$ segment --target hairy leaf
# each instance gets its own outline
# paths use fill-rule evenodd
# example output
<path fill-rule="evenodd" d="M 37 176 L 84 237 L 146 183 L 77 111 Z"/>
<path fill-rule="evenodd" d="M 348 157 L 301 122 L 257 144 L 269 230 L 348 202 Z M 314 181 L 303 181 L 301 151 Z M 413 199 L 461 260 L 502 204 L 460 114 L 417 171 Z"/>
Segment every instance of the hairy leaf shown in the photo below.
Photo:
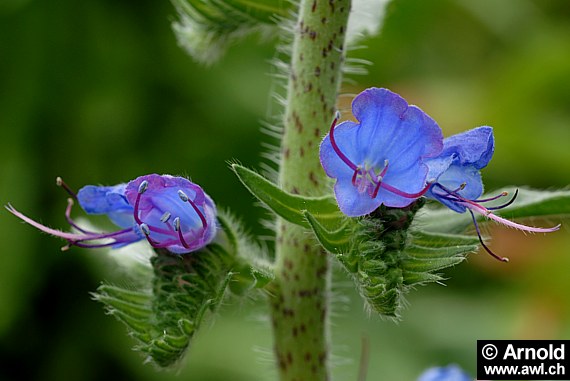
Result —
<path fill-rule="evenodd" d="M 307 197 L 288 193 L 282 190 L 277 186 L 257 173 L 240 165 L 235 164 L 231 167 L 245 187 L 257 198 L 279 216 L 292 223 L 302 226 L 310 229 L 310 225 L 304 215 L 304 211 L 308 212 L 321 224 L 327 228 L 338 228 L 346 218 L 340 211 L 333 197 Z"/>

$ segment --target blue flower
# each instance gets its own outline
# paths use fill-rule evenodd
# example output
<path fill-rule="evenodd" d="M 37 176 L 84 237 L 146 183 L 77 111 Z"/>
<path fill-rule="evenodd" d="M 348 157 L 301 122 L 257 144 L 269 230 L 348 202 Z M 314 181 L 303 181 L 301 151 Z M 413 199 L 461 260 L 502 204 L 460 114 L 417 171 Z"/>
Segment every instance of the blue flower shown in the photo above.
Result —
<path fill-rule="evenodd" d="M 428 182 L 438 185 L 431 186 L 425 196 L 429 198 L 435 199 L 456 212 L 461 213 L 467 211 L 464 203 L 458 199 L 449 197 L 449 193 L 442 190 L 442 186 L 448 189 L 452 189 L 464 199 L 475 200 L 483 194 L 483 185 L 480 170 L 488 165 L 494 152 L 494 139 L 492 127 L 483 126 L 450 137 L 445 139 L 443 149 L 439 156 L 425 160 L 429 168 Z"/>
<path fill-rule="evenodd" d="M 61 249 L 67 249 L 71 246 L 93 248 L 110 246 L 116 248 L 145 239 L 155 248 L 163 248 L 177 254 L 189 253 L 205 246 L 213 240 L 216 233 L 216 208 L 212 200 L 199 186 L 184 178 L 165 175 L 152 174 L 140 177 L 128 183 L 111 186 L 85 186 L 76 194 L 58 178 L 58 184 L 64 187 L 72 197 L 68 199 L 65 215 L 68 222 L 78 233 L 69 233 L 50 228 L 35 221 L 16 210 L 10 204 L 6 207 L 8 211 L 29 224 L 47 233 L 64 239 L 69 243 Z M 75 198 L 86 213 L 107 215 L 111 221 L 123 229 L 110 233 L 99 233 L 82 229 L 71 217 L 71 211 Z"/>
<path fill-rule="evenodd" d="M 450 365 L 446 367 L 436 367 L 430 368 L 420 375 L 417 381 L 470 381 L 474 379 L 469 376 L 459 367 L 455 365 Z"/>
<path fill-rule="evenodd" d="M 480 172 L 490 161 L 494 152 L 494 139 L 492 127 L 483 126 L 450 137 L 445 139 L 443 150 L 437 157 L 425 160 L 429 168 L 428 181 L 431 186 L 424 196 L 438 201 L 454 211 L 460 213 L 467 211 L 470 213 L 480 241 L 485 250 L 494 257 L 507 263 L 508 259 L 495 254 L 486 246 L 482 238 L 474 213 L 475 212 L 504 225 L 524 231 L 546 233 L 558 230 L 560 225 L 550 228 L 537 228 L 516 223 L 495 215 L 492 211 L 504 208 L 513 203 L 518 193 L 518 190 L 511 199 L 502 205 L 491 207 L 485 207 L 481 204 L 507 196 L 506 191 L 494 197 L 481 199 L 483 192 L 483 184 Z"/>
<path fill-rule="evenodd" d="M 443 144 L 442 132 L 436 122 L 416 106 L 411 106 L 400 96 L 386 89 L 371 88 L 364 91 L 355 98 L 352 105 L 353 114 L 359 123 L 346 121 L 336 126 L 336 120 L 320 145 L 320 161 L 328 177 L 336 179 L 334 191 L 340 209 L 346 216 L 355 217 L 365 215 L 373 211 L 383 204 L 390 207 L 403 207 L 407 206 L 427 191 L 426 182 L 428 168 L 422 161 L 440 154 Z"/>

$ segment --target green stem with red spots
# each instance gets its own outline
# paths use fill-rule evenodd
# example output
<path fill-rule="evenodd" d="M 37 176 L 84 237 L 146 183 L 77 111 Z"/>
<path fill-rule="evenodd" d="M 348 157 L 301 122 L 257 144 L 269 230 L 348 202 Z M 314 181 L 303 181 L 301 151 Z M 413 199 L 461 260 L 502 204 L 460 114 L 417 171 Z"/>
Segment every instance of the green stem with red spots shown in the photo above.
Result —
<path fill-rule="evenodd" d="M 287 104 L 284 117 L 284 133 L 281 150 L 280 185 L 288 192 L 313 196 L 325 194 L 330 188 L 319 161 L 319 144 L 334 117 L 344 58 L 345 36 L 351 0 L 301 0 L 297 22 L 295 28 L 288 87 Z M 329 323 L 330 265 L 328 257 L 309 232 L 298 226 L 279 220 L 277 233 L 275 279 L 271 303 L 274 338 L 274 351 L 281 381 L 319 381 L 331 379 L 328 363 L 330 350 Z"/>

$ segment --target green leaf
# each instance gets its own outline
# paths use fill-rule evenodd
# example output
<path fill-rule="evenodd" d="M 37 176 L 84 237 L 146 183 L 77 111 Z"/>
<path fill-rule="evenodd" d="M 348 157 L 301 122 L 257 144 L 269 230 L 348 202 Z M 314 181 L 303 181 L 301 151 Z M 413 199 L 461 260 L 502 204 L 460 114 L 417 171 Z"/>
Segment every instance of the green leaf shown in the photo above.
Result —
<path fill-rule="evenodd" d="M 519 188 L 518 196 L 514 203 L 503 209 L 494 211 L 494 213 L 503 217 L 510 219 L 541 217 L 541 218 L 550 217 L 558 219 L 567 218 L 570 216 L 570 190 L 565 190 L 553 191 L 537 190 L 525 188 Z M 445 208 L 424 208 L 418 215 L 416 219 L 417 225 L 424 229 L 432 232 L 455 233 L 460 233 L 464 231 L 473 224 L 469 213 L 460 214 Z M 492 197 L 504 191 L 508 191 L 511 194 L 515 193 L 513 188 L 506 188 L 489 194 L 482 197 Z M 502 198 L 496 201 L 484 204 L 487 206 L 495 206 L 505 202 Z M 477 220 L 482 222 L 487 220 L 483 215 L 477 215 Z"/>
<path fill-rule="evenodd" d="M 412 230 L 410 233 L 411 238 L 410 243 L 407 244 L 403 255 L 402 266 L 404 277 L 404 283 L 409 285 L 428 282 L 438 280 L 437 277 L 432 279 L 431 273 L 456 265 L 463 261 L 466 254 L 477 250 L 479 242 L 477 237 L 459 235 L 432 233 Z"/>
<path fill-rule="evenodd" d="M 207 312 L 215 310 L 221 303 L 233 275 L 231 268 L 233 264 L 232 255 L 219 245 L 213 244 L 191 255 L 176 255 L 160 250 L 151 260 L 154 271 L 153 288 L 148 290 L 134 291 L 106 284 L 102 284 L 94 295 L 95 299 L 105 305 L 108 312 L 126 325 L 131 334 L 139 342 L 134 349 L 146 355 L 149 361 L 162 368 L 171 366 L 179 361 L 189 346 L 192 338 L 202 322 Z"/>
<path fill-rule="evenodd" d="M 351 240 L 350 239 L 353 226 L 348 218 L 341 227 L 336 230 L 332 231 L 327 230 L 309 211 L 304 211 L 303 213 L 318 241 L 326 250 L 334 254 L 340 254 L 349 252 Z"/>
<path fill-rule="evenodd" d="M 203 63 L 211 63 L 219 59 L 230 44 L 254 32 L 260 32 L 264 34 L 274 33 L 280 19 L 286 18 L 294 6 L 292 2 L 280 0 L 171 0 L 179 13 L 179 21 L 173 24 L 173 29 L 178 39 L 179 44 L 196 60 Z"/>
<path fill-rule="evenodd" d="M 290 222 L 301 226 L 307 228 L 311 227 L 304 214 L 304 211 L 308 211 L 320 224 L 327 228 L 338 229 L 346 218 L 340 211 L 333 197 L 307 197 L 291 194 L 284 191 L 279 188 L 274 184 L 257 173 L 240 165 L 233 164 L 232 168 L 244 186 L 257 198 L 279 216 Z"/>

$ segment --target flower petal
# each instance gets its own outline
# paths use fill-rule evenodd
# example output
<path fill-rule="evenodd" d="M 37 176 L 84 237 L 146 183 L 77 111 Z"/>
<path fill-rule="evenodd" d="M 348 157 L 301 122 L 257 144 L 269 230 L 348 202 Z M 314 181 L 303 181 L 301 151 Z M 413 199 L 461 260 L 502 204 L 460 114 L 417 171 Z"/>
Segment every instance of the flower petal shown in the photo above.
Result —
<path fill-rule="evenodd" d="M 382 201 L 380 197 L 372 198 L 370 196 L 367 192 L 359 193 L 356 188 L 352 183 L 350 179 L 346 179 L 338 179 L 334 187 L 335 196 L 341 212 L 350 217 L 356 217 L 365 215 L 370 213 L 376 209 L 381 205 Z"/>
<path fill-rule="evenodd" d="M 492 127 L 486 126 L 481 126 L 465 132 L 454 135 L 444 140 L 444 147 L 441 156 L 456 154 L 460 164 L 472 164 L 478 169 L 485 167 L 492 158 L 494 151 L 494 139 Z"/>
<path fill-rule="evenodd" d="M 125 183 L 113 186 L 98 186 L 88 185 L 80 189 L 77 195 L 80 206 L 89 214 L 106 214 L 110 212 L 125 211 L 133 210 L 131 204 L 130 206 L 125 196 Z"/>
<path fill-rule="evenodd" d="M 125 192 L 128 202 L 135 205 L 139 197 L 138 209 L 138 218 L 148 225 L 151 232 L 151 237 L 154 242 L 158 242 L 158 247 L 163 247 L 174 253 L 180 254 L 190 252 L 201 248 L 210 243 L 217 233 L 216 216 L 216 208 L 211 198 L 203 192 L 202 188 L 185 178 L 166 175 L 151 174 L 151 175 L 142 176 L 128 183 Z M 180 229 L 186 245 L 183 244 L 171 223 L 162 219 L 166 212 L 172 216 L 171 222 L 174 218 L 179 217 Z M 139 188 L 142 181 L 147 181 L 147 187 L 143 194 L 139 195 Z M 192 201 L 183 201 L 179 195 L 180 190 Z M 199 212 L 195 210 L 193 204 L 195 205 Z"/>
<path fill-rule="evenodd" d="M 91 214 L 106 214 L 112 222 L 121 227 L 131 227 L 134 221 L 132 215 L 133 208 L 128 202 L 125 196 L 125 190 L 126 184 L 119 184 L 114 186 L 98 186 L 88 185 L 80 189 L 77 195 L 79 203 L 86 213 Z"/>
<path fill-rule="evenodd" d="M 335 141 L 340 150 L 353 164 L 358 165 L 362 162 L 363 157 L 362 152 L 358 150 L 357 138 L 360 125 L 350 121 L 346 121 L 334 127 L 334 133 Z M 327 175 L 332 178 L 351 177 L 354 172 L 339 156 L 333 148 L 330 139 L 330 134 L 327 134 L 321 143 L 320 148 L 320 158 L 321 164 Z"/>
<path fill-rule="evenodd" d="M 439 154 L 443 146 L 442 142 L 443 138 L 441 130 L 435 121 L 419 108 L 415 106 L 411 106 L 400 96 L 386 89 L 371 88 L 366 90 L 356 97 L 353 103 L 353 114 L 362 123 L 358 136 L 358 144 L 367 162 L 372 165 L 382 165 L 387 158 L 391 165 L 406 167 L 419 157 L 431 157 Z"/>
<path fill-rule="evenodd" d="M 468 165 L 464 166 L 452 164 L 439 178 L 437 182 L 449 190 L 453 191 L 460 188 L 465 184 L 464 188 L 456 192 L 466 200 L 475 200 L 483 194 L 483 185 L 480 171 L 473 165 Z M 466 212 L 466 207 L 461 203 L 450 200 L 444 197 L 445 192 L 435 185 L 426 193 L 426 197 L 435 199 L 456 212 L 461 213 Z"/>

